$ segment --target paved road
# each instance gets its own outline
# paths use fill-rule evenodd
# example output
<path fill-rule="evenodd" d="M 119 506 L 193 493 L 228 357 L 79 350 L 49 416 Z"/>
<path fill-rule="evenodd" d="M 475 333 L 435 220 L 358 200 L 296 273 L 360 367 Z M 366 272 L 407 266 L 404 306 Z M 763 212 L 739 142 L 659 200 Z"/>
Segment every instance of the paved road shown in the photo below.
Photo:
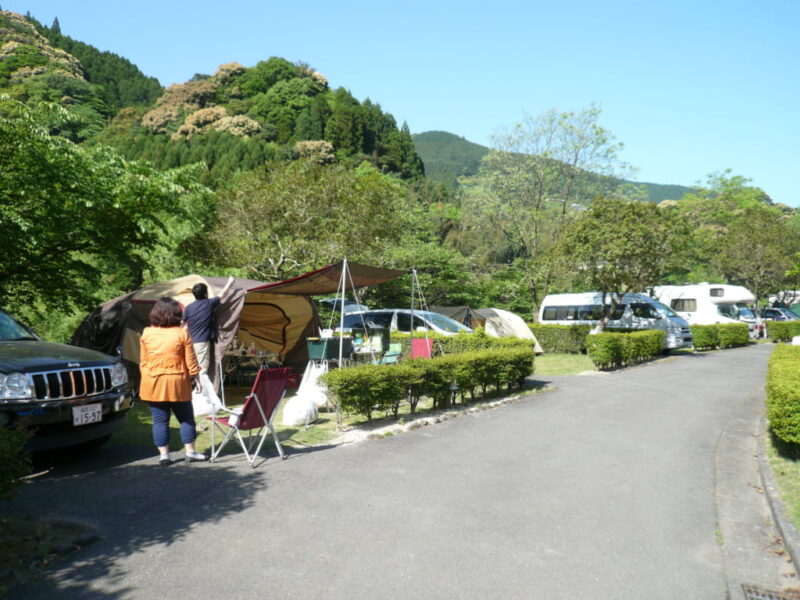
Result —
<path fill-rule="evenodd" d="M 754 459 L 749 446 L 763 402 L 763 381 L 771 346 L 761 346 L 695 356 L 681 356 L 607 375 L 537 378 L 557 388 L 504 406 L 385 439 L 326 450 L 292 454 L 286 462 L 271 459 L 253 471 L 236 456 L 215 464 L 178 464 L 163 470 L 149 458 L 126 462 L 126 448 L 110 446 L 96 458 L 58 470 L 28 486 L 11 507 L 12 512 L 82 520 L 96 528 L 103 539 L 75 555 L 73 561 L 10 598 L 173 599 L 325 598 L 330 599 L 418 598 L 679 599 L 721 599 L 739 586 L 740 568 L 732 558 L 749 543 L 757 548 L 746 551 L 758 568 L 745 576 L 766 578 L 749 583 L 772 584 L 782 577 L 761 536 L 771 535 L 751 469 Z M 754 508 L 755 523 L 735 523 L 741 502 Z"/>

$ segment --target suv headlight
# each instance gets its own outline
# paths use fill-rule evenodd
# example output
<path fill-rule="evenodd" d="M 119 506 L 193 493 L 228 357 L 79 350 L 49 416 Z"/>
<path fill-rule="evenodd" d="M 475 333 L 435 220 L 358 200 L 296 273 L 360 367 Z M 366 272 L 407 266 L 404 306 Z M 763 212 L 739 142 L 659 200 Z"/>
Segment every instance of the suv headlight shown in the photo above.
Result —
<path fill-rule="evenodd" d="M 111 378 L 112 386 L 116 387 L 124 384 L 128 382 L 128 374 L 126 369 L 123 364 L 118 362 L 113 365 L 111 369 Z"/>
<path fill-rule="evenodd" d="M 0 374 L 0 399 L 23 399 L 32 397 L 31 385 L 27 376 L 21 373 L 13 373 L 6 375 Z"/>

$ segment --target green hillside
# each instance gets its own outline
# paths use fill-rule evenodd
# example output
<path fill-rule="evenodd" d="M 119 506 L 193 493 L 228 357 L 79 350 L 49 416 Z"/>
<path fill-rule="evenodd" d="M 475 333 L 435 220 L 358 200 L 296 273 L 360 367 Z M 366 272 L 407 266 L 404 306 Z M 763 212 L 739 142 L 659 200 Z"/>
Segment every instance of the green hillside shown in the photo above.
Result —
<path fill-rule="evenodd" d="M 163 89 L 155 78 L 145 76 L 132 62 L 64 35 L 57 20 L 47 28 L 33 18 L 0 10 L 0 92 L 24 103 L 43 101 L 58 104 L 71 115 L 58 132 L 77 143 L 111 145 L 129 159 L 145 159 L 161 170 L 196 163 L 204 163 L 203 183 L 215 188 L 238 171 L 251 170 L 271 161 L 310 157 L 322 163 L 338 162 L 354 167 L 366 161 L 385 173 L 412 180 L 425 174 L 406 125 L 399 127 L 394 118 L 368 99 L 360 103 L 345 87 L 331 88 L 326 77 L 307 65 L 272 56 L 249 68 L 234 62 L 223 64 L 212 74 L 198 74 L 189 81 Z"/>
<path fill-rule="evenodd" d="M 477 175 L 482 159 L 489 150 L 488 148 L 472 142 L 451 133 L 440 131 L 430 131 L 412 135 L 416 152 L 423 161 L 427 177 L 442 184 L 451 191 L 457 190 L 459 177 L 468 177 Z M 641 182 L 630 182 L 642 188 L 646 194 L 645 199 L 652 202 L 660 202 L 667 199 L 679 199 L 692 190 L 687 186 Z"/>

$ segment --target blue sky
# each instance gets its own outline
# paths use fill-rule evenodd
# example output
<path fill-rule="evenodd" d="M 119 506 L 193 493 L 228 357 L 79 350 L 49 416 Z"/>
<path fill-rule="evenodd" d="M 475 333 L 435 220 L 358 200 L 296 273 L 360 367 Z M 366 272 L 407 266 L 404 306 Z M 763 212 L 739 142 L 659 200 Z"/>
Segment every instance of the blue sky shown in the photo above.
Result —
<path fill-rule="evenodd" d="M 197 73 L 213 73 L 217 66 L 234 60 L 248 67 L 273 55 L 307 63 L 327 76 L 333 87 L 345 86 L 359 99 L 371 98 L 415 132 L 445 130 L 487 146 L 493 133 L 520 120 L 525 113 L 536 115 L 548 109 L 580 110 L 596 102 L 602 109 L 600 123 L 625 145 L 621 158 L 638 168 L 638 181 L 689 185 L 704 181 L 709 173 L 730 169 L 762 188 L 776 201 L 799 207 L 797 144 L 800 128 L 796 107 L 800 96 L 800 3 L 796 0 L 728 0 L 652 2 L 611 0 L 456 2 L 367 3 L 238 1 L 218 2 L 172 0 L 125 2 L 110 0 L 0 0 L 2 9 L 31 14 L 47 25 L 58 16 L 63 34 L 125 57 L 165 85 L 187 80 Z"/>

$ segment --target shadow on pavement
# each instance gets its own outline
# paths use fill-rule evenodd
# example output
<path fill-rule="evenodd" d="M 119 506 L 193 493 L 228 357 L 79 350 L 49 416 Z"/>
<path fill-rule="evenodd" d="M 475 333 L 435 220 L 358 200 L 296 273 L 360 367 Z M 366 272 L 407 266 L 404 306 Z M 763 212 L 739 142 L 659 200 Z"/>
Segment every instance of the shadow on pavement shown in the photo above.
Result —
<path fill-rule="evenodd" d="M 37 575 L 35 579 L 11 588 L 5 598 L 32 600 L 38 598 L 115 599 L 131 597 L 136 588 L 136 580 L 143 574 L 127 573 L 118 566 L 119 559 L 155 546 L 167 546 L 189 534 L 195 527 L 219 522 L 252 506 L 258 494 L 267 488 L 271 465 L 276 463 L 277 452 L 273 446 L 269 452 L 263 451 L 255 469 L 251 468 L 241 453 L 224 455 L 218 463 L 185 463 L 181 458 L 168 467 L 159 466 L 151 450 L 130 446 L 109 445 L 93 451 L 78 450 L 37 456 L 37 466 L 42 470 L 22 487 L 15 498 L 0 503 L 4 516 L 15 517 L 31 521 L 64 521 L 82 524 L 97 532 L 99 541 L 61 559 Z M 288 458 L 331 447 L 317 446 L 304 448 L 287 448 Z M 165 547 L 165 560 L 169 560 L 169 549 Z"/>

